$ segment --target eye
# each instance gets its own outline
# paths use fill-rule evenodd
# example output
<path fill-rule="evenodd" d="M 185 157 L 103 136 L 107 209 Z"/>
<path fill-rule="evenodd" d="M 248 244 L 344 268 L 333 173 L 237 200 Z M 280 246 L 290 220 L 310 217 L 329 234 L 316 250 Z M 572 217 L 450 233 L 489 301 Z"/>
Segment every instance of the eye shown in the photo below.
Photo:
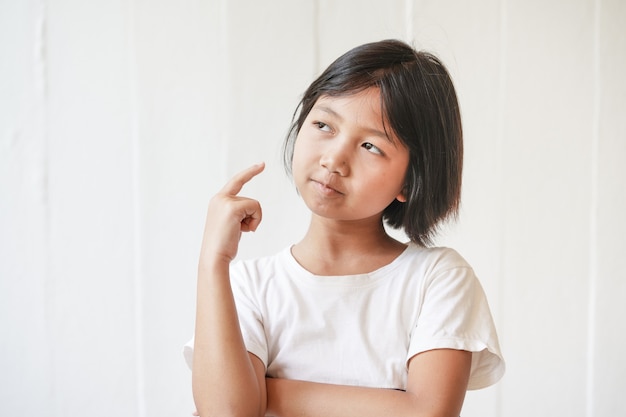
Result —
<path fill-rule="evenodd" d="M 383 152 L 377 147 L 371 143 L 367 142 L 366 142 L 361 145 L 361 146 L 367 150 L 371 152 L 376 154 L 383 155 Z"/>
<path fill-rule="evenodd" d="M 315 126 L 320 130 L 327 132 L 331 132 L 331 130 L 330 126 L 323 122 L 319 121 L 315 121 L 314 123 L 313 121 L 314 126 Z"/>

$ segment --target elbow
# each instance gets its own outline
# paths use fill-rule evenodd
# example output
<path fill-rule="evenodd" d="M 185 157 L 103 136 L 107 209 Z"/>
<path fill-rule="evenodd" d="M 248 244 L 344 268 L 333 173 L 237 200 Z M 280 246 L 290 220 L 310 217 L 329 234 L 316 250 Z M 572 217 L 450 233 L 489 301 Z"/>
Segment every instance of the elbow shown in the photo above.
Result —
<path fill-rule="evenodd" d="M 241 413 L 237 410 L 212 410 L 204 412 L 198 412 L 198 417 L 263 417 L 256 413 L 252 414 Z"/>
<path fill-rule="evenodd" d="M 194 400 L 196 407 L 198 417 L 264 417 L 265 412 L 261 408 L 255 401 L 251 401 L 251 398 L 237 400 L 232 398 L 219 398 L 207 396 L 205 392 L 201 394 L 194 392 Z"/>
<path fill-rule="evenodd" d="M 255 383 L 256 381 L 243 378 L 221 378 L 215 375 L 208 379 L 203 372 L 192 372 L 192 393 L 198 417 L 264 417 L 266 408 L 265 391 Z"/>
<path fill-rule="evenodd" d="M 204 407 L 197 406 L 197 413 L 199 417 L 264 417 L 258 410 L 251 410 L 250 408 L 240 404 L 234 404 L 230 405 L 226 404 L 227 405 L 215 405 Z"/>

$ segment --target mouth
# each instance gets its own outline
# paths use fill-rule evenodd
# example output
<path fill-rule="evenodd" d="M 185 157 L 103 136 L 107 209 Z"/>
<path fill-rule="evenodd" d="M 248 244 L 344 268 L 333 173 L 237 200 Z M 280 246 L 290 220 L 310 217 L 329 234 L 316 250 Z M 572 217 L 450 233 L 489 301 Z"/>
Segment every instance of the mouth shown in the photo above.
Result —
<path fill-rule="evenodd" d="M 345 194 L 339 190 L 332 185 L 331 183 L 320 181 L 313 179 L 311 179 L 318 192 L 325 196 L 337 196 Z"/>

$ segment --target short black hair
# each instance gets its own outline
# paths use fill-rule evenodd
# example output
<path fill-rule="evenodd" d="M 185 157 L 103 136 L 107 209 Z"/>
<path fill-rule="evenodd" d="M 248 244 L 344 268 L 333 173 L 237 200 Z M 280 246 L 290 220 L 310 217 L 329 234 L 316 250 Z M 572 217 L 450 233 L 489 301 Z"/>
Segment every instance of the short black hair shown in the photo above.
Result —
<path fill-rule="evenodd" d="M 296 109 L 284 146 L 284 161 L 287 172 L 290 176 L 294 146 L 298 134 L 307 116 L 318 99 L 323 96 L 345 96 L 361 92 L 369 88 L 377 88 L 380 92 L 383 118 L 396 136 L 409 151 L 409 162 L 403 191 L 407 199 L 404 203 L 394 200 L 383 212 L 383 220 L 392 228 L 402 228 L 411 241 L 421 246 L 430 246 L 441 222 L 458 216 L 462 181 L 463 149 L 461 116 L 455 89 L 449 73 L 441 61 L 431 53 L 416 50 L 404 42 L 397 40 L 384 40 L 358 46 L 338 58 L 308 87 Z"/>

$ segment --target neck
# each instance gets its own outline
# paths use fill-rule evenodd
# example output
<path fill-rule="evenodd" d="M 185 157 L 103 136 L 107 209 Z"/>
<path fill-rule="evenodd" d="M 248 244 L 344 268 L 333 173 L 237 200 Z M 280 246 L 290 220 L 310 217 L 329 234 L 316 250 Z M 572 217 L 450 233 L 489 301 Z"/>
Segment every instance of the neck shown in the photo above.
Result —
<path fill-rule="evenodd" d="M 292 254 L 301 265 L 312 273 L 319 275 L 350 275 L 371 272 L 391 262 L 407 247 L 391 237 L 386 233 L 381 218 L 352 222 L 337 221 L 323 218 L 313 215 L 308 230 L 303 239 L 292 248 Z"/>

